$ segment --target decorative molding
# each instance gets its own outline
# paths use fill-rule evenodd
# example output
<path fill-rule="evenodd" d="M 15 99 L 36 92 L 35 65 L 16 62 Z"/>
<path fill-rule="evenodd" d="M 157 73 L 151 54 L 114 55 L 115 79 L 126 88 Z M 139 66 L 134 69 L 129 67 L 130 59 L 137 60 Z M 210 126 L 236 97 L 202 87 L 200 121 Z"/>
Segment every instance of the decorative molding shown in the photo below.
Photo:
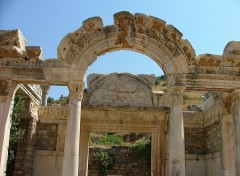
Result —
<path fill-rule="evenodd" d="M 21 67 L 26 68 L 33 68 L 38 67 L 36 68 L 49 67 L 58 68 L 63 67 L 63 62 L 62 64 L 61 60 L 55 59 L 50 59 L 44 60 L 38 59 L 34 59 L 16 58 L 1 58 L 0 61 L 0 68 L 4 68 L 5 67 L 9 68 L 14 67 L 12 68 L 16 67 L 21 68 Z"/>
<path fill-rule="evenodd" d="M 83 97 L 84 85 L 85 87 L 84 82 L 80 82 L 80 81 L 78 82 L 71 82 L 68 86 L 70 93 L 70 100 L 73 99 L 79 99 L 81 101 Z"/>

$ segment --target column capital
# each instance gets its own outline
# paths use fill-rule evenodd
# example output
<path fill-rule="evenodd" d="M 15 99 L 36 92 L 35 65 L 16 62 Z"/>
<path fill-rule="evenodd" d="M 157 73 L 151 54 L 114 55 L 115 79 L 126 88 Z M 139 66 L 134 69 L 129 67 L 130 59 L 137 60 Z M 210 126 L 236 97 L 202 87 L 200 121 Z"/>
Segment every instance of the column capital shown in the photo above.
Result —
<path fill-rule="evenodd" d="M 84 82 L 73 81 L 75 82 L 70 82 L 68 85 L 69 90 L 70 94 L 70 99 L 77 99 L 82 100 L 83 96 L 83 93 L 85 85 Z"/>
<path fill-rule="evenodd" d="M 17 85 L 14 81 L 0 78 L 0 102 L 5 102 L 8 98 L 10 95 L 12 98 L 12 95 Z"/>
<path fill-rule="evenodd" d="M 48 94 L 50 89 L 50 85 L 40 85 L 41 88 L 43 93 Z"/>
<path fill-rule="evenodd" d="M 183 93 L 184 93 L 186 88 L 182 86 L 175 86 L 168 88 L 169 96 L 171 97 L 169 97 L 171 101 L 171 104 L 175 105 L 182 104 L 183 102 Z"/>
<path fill-rule="evenodd" d="M 232 99 L 232 98 L 231 94 L 227 93 L 226 93 L 222 95 L 217 97 L 216 99 L 215 97 L 216 102 L 217 112 L 219 114 L 227 114 L 231 113 Z"/>
<path fill-rule="evenodd" d="M 240 89 L 234 89 L 231 93 L 232 99 L 234 104 L 235 103 L 240 103 Z"/>

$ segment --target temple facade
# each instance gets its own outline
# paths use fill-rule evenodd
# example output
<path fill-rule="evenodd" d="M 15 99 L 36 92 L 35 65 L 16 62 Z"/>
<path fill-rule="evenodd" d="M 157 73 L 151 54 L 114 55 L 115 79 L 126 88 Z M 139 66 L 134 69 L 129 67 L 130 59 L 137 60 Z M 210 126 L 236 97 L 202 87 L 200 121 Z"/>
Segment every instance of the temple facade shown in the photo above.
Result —
<path fill-rule="evenodd" d="M 27 100 L 27 108 L 21 118 L 27 132 L 23 141 L 19 147 L 20 151 L 15 166 L 14 175 L 53 176 L 88 176 L 89 136 L 90 132 L 122 132 L 147 133 L 151 134 L 151 176 L 220 176 L 240 176 L 240 71 L 240 42 L 230 41 L 226 46 L 222 55 L 205 54 L 196 56 L 195 51 L 187 40 L 181 38 L 182 34 L 173 26 L 160 19 L 142 14 L 132 14 L 128 12 L 119 12 L 114 15 L 114 25 L 104 26 L 101 17 L 95 17 L 85 20 L 80 28 L 64 36 L 57 49 L 57 58 L 43 59 L 41 55 L 41 47 L 27 46 L 26 40 L 19 30 L 0 30 L 0 151 L 0 176 L 5 175 L 11 123 L 11 112 L 15 94 L 22 94 Z M 124 73 L 114 73 L 106 75 L 94 74 L 88 76 L 87 86 L 85 90 L 85 74 L 87 69 L 98 57 L 108 52 L 125 49 L 145 54 L 159 65 L 167 78 L 167 91 L 159 91 L 155 89 L 155 77 L 151 75 L 135 75 Z M 46 106 L 47 93 L 50 85 L 66 85 L 69 89 L 69 104 L 65 106 Z M 202 96 L 203 103 L 201 109 L 192 107 L 187 111 L 183 111 L 184 93 L 193 91 L 206 91 Z"/>

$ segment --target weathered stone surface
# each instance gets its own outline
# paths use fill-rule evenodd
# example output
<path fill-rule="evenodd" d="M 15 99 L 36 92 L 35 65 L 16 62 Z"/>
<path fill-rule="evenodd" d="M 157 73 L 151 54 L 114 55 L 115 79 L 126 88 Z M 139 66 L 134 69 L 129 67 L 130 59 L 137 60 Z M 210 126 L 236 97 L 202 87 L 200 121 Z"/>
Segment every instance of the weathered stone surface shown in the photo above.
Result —
<path fill-rule="evenodd" d="M 37 129 L 37 136 L 35 146 L 35 150 L 45 150 L 54 151 L 56 150 L 57 142 L 58 127 L 57 124 L 49 124 L 39 123 Z"/>
<path fill-rule="evenodd" d="M 16 30 L 0 30 L 0 46 L 13 46 L 17 47 L 21 49 L 24 49 L 27 44 L 27 42 L 25 38 L 22 34 L 20 30 L 18 29 L 14 29 Z"/>
<path fill-rule="evenodd" d="M 215 123 L 215 124 L 210 125 L 206 127 L 205 127 L 204 131 L 206 140 L 206 153 L 212 153 L 220 151 L 222 147 L 221 134 L 220 124 L 219 123 Z"/>
<path fill-rule="evenodd" d="M 108 75 L 95 75 L 89 76 L 89 80 L 88 84 L 90 88 L 86 94 L 90 94 L 89 97 L 89 104 L 94 105 L 101 105 L 122 106 L 152 106 L 153 102 L 152 101 L 152 90 L 151 85 L 154 86 L 154 76 L 148 76 L 144 75 L 136 76 L 129 74 L 112 74 Z M 86 102 L 88 100 L 83 100 Z"/>
<path fill-rule="evenodd" d="M 228 57 L 230 54 L 230 56 L 233 55 L 238 55 L 239 57 L 240 53 L 240 42 L 238 41 L 232 41 L 228 43 L 224 49 L 224 51 L 223 56 Z"/>

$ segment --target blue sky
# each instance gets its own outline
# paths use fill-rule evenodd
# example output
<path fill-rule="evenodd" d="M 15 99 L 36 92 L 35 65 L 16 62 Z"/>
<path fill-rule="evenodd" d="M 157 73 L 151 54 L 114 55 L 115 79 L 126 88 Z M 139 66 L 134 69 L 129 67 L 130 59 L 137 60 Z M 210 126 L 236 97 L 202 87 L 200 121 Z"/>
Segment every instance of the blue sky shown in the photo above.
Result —
<path fill-rule="evenodd" d="M 35 46 L 41 46 L 43 50 L 43 58 L 57 58 L 57 47 L 64 36 L 70 32 L 77 30 L 85 19 L 95 16 L 99 16 L 103 19 L 104 25 L 108 25 L 113 24 L 113 14 L 120 11 L 128 11 L 132 13 L 142 13 L 157 17 L 174 26 L 183 33 L 183 38 L 189 40 L 195 50 L 197 55 L 207 53 L 221 55 L 225 46 L 231 40 L 240 41 L 240 0 L 201 0 L 195 1 L 187 0 L 183 1 L 171 0 L 105 0 L 88 0 L 84 1 L 78 0 L 0 0 L 0 29 L 14 29 L 19 28 L 28 41 L 28 45 Z M 150 74 L 161 75 L 162 71 L 152 60 L 143 54 L 127 51 L 119 51 L 100 56 L 89 68 L 86 74 L 94 73 L 129 72 L 135 74 Z M 67 88 L 52 87 L 50 93 L 50 97 L 58 98 L 61 94 L 68 95 Z"/>

